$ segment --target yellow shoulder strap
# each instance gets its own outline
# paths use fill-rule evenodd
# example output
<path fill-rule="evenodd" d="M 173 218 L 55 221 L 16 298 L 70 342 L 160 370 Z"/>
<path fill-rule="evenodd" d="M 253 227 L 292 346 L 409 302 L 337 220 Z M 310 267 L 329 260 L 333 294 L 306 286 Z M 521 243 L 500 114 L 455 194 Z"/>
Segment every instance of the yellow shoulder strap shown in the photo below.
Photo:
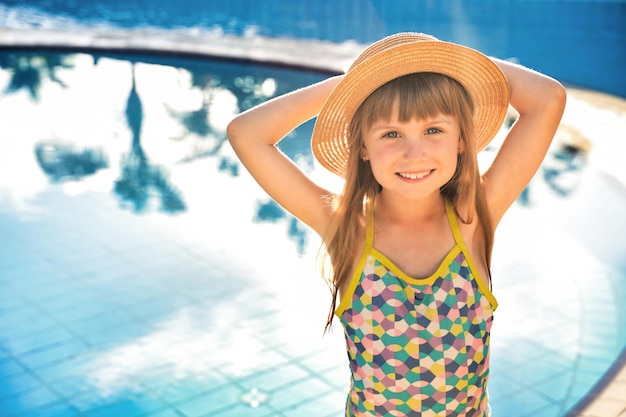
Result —
<path fill-rule="evenodd" d="M 475 275 L 476 281 L 481 291 L 489 301 L 494 311 L 497 309 L 498 304 L 496 298 L 495 298 L 485 280 L 481 278 L 469 252 L 463 241 L 455 211 L 451 203 L 446 200 L 445 205 L 448 219 L 456 243 L 464 254 L 471 271 Z"/>
<path fill-rule="evenodd" d="M 368 202 L 366 206 L 366 239 L 365 244 L 366 248 L 370 248 L 373 246 L 374 234 L 374 206 L 373 202 Z"/>
<path fill-rule="evenodd" d="M 460 231 L 455 211 L 450 202 L 446 199 L 445 206 L 446 212 L 448 219 L 455 241 L 461 248 L 465 248 Z"/>

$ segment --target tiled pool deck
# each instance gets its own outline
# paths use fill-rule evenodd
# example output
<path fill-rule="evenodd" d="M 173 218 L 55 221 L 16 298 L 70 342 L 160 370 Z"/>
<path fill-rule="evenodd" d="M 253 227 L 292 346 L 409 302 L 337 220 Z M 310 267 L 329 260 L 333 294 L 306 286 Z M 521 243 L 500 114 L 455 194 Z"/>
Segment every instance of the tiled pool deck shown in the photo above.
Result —
<path fill-rule="evenodd" d="M 347 374 L 342 335 L 337 324 L 334 333 L 320 337 L 328 299 L 327 289 L 315 273 L 316 244 L 311 242 L 307 257 L 295 257 L 291 242 L 265 244 L 264 235 L 281 232 L 283 225 L 270 224 L 241 227 L 240 222 L 251 217 L 251 208 L 229 205 L 235 184 L 225 177 L 221 184 L 211 184 L 213 195 L 223 196 L 218 208 L 209 198 L 195 200 L 196 211 L 182 218 L 124 215 L 110 216 L 118 207 L 98 192 L 75 195 L 62 212 L 24 210 L 20 216 L 0 212 L 0 415 L 20 417 L 44 416 L 187 417 L 220 416 L 304 416 L 339 417 L 345 397 Z M 588 397 L 584 397 L 597 376 L 596 368 L 608 369 L 619 353 L 620 313 L 613 298 L 624 294 L 623 283 L 594 263 L 585 263 L 589 255 L 568 235 L 559 235 L 555 224 L 565 225 L 578 219 L 565 216 L 549 217 L 565 207 L 557 201 L 554 207 L 536 210 L 547 217 L 537 230 L 547 233 L 542 240 L 516 223 L 527 215 L 524 208 L 515 207 L 501 229 L 519 236 L 520 252 L 495 267 L 494 276 L 509 274 L 530 279 L 522 282 L 511 279 L 494 284 L 501 307 L 494 327 L 491 389 L 494 410 L 507 410 L 505 417 L 562 416 L 581 399 L 580 409 L 568 416 L 603 417 L 626 417 L 626 373 L 623 354 L 608 376 Z M 0 30 L 0 45 L 37 44 L 145 49 L 184 49 L 201 54 L 249 55 L 263 60 L 305 64 L 326 66 L 296 44 L 261 53 L 254 44 L 187 42 L 150 37 L 146 42 L 130 37 L 90 37 L 80 34 Z M 571 106 L 563 121 L 568 140 L 580 140 L 580 136 L 613 134 L 621 141 L 626 135 L 626 101 L 570 88 Z M 624 205 L 626 172 L 607 167 L 612 179 L 607 186 L 590 176 L 589 187 L 606 186 L 614 193 L 618 209 Z M 50 192 L 41 194 L 33 205 L 55 207 L 63 194 Z M 531 272 L 554 262 L 554 281 L 542 282 Z M 593 223 L 593 233 L 624 232 L 624 222 L 603 227 Z M 593 238 L 588 244 L 608 257 L 623 256 L 623 246 L 615 254 Z M 601 120 L 583 120 L 573 106 L 588 106 Z M 190 178 L 210 178 L 210 163 L 185 174 Z M 332 62 L 340 69 L 354 54 L 348 46 Z M 239 236 L 207 236 L 217 230 L 240 230 Z M 533 185 L 530 198 L 542 190 Z M 572 259 L 580 260 L 581 265 L 570 266 Z"/>

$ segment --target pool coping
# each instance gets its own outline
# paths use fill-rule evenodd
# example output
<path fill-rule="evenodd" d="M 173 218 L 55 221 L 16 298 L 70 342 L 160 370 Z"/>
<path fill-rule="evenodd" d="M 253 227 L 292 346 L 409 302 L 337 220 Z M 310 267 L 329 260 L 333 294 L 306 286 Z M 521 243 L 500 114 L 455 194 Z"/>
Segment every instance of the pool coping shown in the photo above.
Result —
<path fill-rule="evenodd" d="M 120 51 L 145 54 L 153 53 L 182 56 L 192 56 L 261 63 L 269 65 L 284 66 L 336 74 L 344 72 L 364 47 L 354 42 L 335 43 L 317 40 L 310 41 L 288 38 L 267 38 L 256 36 L 248 36 L 240 37 L 212 32 L 184 31 L 168 31 L 156 29 L 62 29 L 12 29 L 0 28 L 0 48 L 56 49 L 90 51 Z"/>
<path fill-rule="evenodd" d="M 364 47 L 354 42 L 345 42 L 340 44 L 317 40 L 308 41 L 289 38 L 265 38 L 257 36 L 238 37 L 217 32 L 179 31 L 169 31 L 154 29 L 87 28 L 83 29 L 11 29 L 1 28 L 0 33 L 0 49 L 52 49 L 76 51 L 130 52 L 135 53 L 202 57 L 259 63 L 294 68 L 299 68 L 330 74 L 343 72 Z M 626 391 L 626 347 L 612 366 L 585 396 L 567 413 L 564 417 L 626 417 L 626 399 L 619 395 Z"/>
<path fill-rule="evenodd" d="M 580 400 L 564 417 L 622 417 L 626 416 L 626 398 L 623 396 L 626 391 L 626 347 L 611 367 L 590 391 L 587 395 Z"/>

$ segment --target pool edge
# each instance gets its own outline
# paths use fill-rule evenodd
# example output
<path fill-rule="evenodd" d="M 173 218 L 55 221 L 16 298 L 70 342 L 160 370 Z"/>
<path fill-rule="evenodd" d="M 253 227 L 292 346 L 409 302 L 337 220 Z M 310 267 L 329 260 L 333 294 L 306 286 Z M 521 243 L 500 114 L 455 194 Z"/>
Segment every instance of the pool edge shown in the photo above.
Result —
<path fill-rule="evenodd" d="M 586 395 L 563 417 L 622 417 L 626 415 L 626 399 L 623 395 L 626 384 L 626 348 L 624 348 L 621 353 L 611 367 Z"/>
<path fill-rule="evenodd" d="M 270 65 L 285 66 L 329 73 L 342 73 L 351 63 L 364 47 L 354 42 L 347 42 L 340 44 L 316 40 L 310 41 L 286 38 L 243 37 L 209 32 L 198 33 L 181 31 L 172 32 L 155 29 L 63 29 L 0 29 L 0 49 L 53 49 L 95 51 L 119 51 L 148 54 L 152 53 L 194 56 L 257 62 Z"/>

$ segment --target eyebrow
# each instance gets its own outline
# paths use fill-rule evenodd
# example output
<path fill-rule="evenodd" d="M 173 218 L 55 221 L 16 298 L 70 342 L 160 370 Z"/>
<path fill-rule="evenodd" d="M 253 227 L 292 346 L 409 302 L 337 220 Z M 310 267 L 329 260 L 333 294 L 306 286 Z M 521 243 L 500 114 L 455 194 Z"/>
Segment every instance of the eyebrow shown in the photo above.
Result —
<path fill-rule="evenodd" d="M 404 122 L 378 121 L 371 125 L 370 130 L 380 130 L 393 129 L 398 127 L 407 122 Z M 454 123 L 453 118 L 433 118 L 431 119 L 423 119 L 425 124 L 446 124 L 450 125 Z"/>

